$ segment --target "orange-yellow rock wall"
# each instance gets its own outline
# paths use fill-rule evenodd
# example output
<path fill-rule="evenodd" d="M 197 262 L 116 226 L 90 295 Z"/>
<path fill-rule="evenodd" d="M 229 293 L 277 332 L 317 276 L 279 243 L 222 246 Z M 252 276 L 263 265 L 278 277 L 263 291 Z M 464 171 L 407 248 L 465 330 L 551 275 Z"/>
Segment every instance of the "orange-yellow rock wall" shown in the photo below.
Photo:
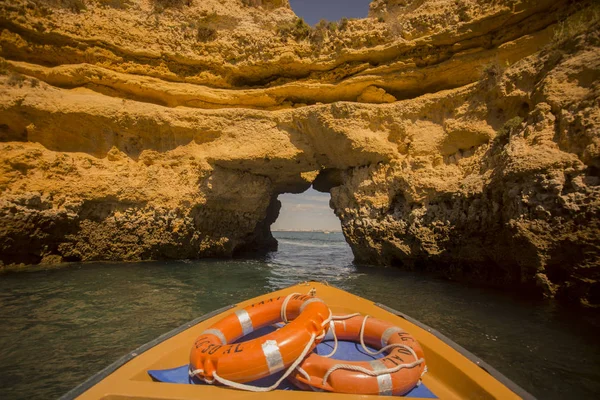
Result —
<path fill-rule="evenodd" d="M 81 260 L 131 260 L 214 257 L 277 247 L 268 228 L 278 215 L 277 194 L 303 191 L 312 184 L 332 194 L 332 204 L 357 261 L 430 270 L 454 277 L 512 288 L 526 288 L 593 306 L 599 304 L 600 103 L 600 65 L 599 8 L 594 2 L 542 1 L 373 1 L 369 18 L 309 28 L 296 18 L 287 1 L 21 0 L 0 2 L 0 263 L 12 265 Z"/>

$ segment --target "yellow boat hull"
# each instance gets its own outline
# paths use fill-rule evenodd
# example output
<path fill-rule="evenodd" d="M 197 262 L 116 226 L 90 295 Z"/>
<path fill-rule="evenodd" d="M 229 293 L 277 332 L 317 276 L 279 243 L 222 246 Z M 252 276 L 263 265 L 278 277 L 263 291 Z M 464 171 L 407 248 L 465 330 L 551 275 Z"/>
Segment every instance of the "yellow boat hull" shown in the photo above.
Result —
<path fill-rule="evenodd" d="M 284 395 L 287 400 L 320 399 L 364 399 L 372 396 L 318 392 L 286 391 L 275 391 L 264 393 L 253 393 L 218 386 L 177 384 L 154 382 L 148 374 L 147 370 L 175 368 L 188 363 L 191 346 L 201 333 L 226 315 L 254 303 L 276 296 L 285 296 L 291 293 L 308 293 L 312 288 L 316 289 L 316 296 L 325 301 L 335 314 L 348 314 L 356 312 L 391 322 L 409 332 L 420 344 L 424 350 L 428 371 L 423 378 L 423 383 L 440 399 L 514 399 L 534 398 L 491 367 L 435 331 L 395 311 L 344 291 L 318 282 L 305 282 L 276 292 L 263 295 L 217 311 L 193 321 L 137 349 L 65 395 L 62 399 L 103 399 L 107 400 L 130 399 L 281 399 Z"/>

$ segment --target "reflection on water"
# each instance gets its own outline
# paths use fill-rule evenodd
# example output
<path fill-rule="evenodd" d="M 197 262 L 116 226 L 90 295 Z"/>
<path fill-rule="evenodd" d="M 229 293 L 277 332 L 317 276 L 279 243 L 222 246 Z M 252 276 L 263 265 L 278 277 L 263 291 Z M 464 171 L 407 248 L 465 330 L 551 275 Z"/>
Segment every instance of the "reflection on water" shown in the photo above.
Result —
<path fill-rule="evenodd" d="M 3 399 L 52 398 L 60 395 L 134 348 L 198 316 L 223 306 L 304 280 L 325 280 L 341 288 L 400 310 L 437 329 L 485 360 L 539 398 L 595 398 L 600 392 L 600 323 L 594 314 L 574 313 L 553 304 L 527 301 L 508 294 L 466 286 L 425 276 L 392 270 L 353 266 L 351 253 L 340 234 L 280 232 L 275 234 L 280 242 L 279 251 L 271 254 L 264 260 L 180 261 L 176 262 L 75 264 L 59 269 L 5 274 L 0 276 L 0 390 Z"/>

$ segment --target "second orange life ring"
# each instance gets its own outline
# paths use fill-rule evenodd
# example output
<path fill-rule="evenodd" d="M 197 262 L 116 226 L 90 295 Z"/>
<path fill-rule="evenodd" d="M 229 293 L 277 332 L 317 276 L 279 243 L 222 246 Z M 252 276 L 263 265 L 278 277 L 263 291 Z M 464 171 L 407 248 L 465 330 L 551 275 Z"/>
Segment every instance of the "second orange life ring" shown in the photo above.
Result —
<path fill-rule="evenodd" d="M 359 315 L 343 320 L 334 320 L 335 333 L 338 339 L 357 342 L 361 341 L 361 332 L 365 343 L 374 348 L 383 348 L 390 346 L 386 357 L 370 361 L 343 361 L 324 357 L 314 353 L 310 354 L 300 365 L 290 377 L 294 384 L 305 390 L 322 390 L 334 392 L 362 394 L 397 395 L 405 394 L 417 385 L 425 369 L 424 355 L 421 347 L 413 337 L 402 329 L 384 321 Z"/>
<path fill-rule="evenodd" d="M 190 375 L 195 376 L 209 383 L 213 383 L 215 375 L 225 380 L 241 383 L 250 382 L 271 375 L 288 367 L 300 356 L 311 339 L 316 338 L 312 347 L 322 340 L 329 327 L 332 312 L 319 298 L 298 294 L 267 299 L 238 310 L 213 325 L 196 339 L 190 355 Z M 293 321 L 280 329 L 258 338 L 239 343 L 231 344 L 253 331 L 288 319 Z"/>

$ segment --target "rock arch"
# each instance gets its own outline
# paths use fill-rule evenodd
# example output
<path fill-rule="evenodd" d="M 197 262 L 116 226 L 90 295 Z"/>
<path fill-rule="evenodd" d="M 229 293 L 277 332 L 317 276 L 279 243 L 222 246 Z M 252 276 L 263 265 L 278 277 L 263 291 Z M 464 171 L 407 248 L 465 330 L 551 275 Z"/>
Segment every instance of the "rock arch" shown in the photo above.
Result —
<path fill-rule="evenodd" d="M 332 195 L 332 204 L 357 259 L 368 263 L 432 269 L 445 274 L 501 286 L 535 287 L 551 297 L 555 293 L 593 305 L 598 303 L 598 158 L 598 46 L 598 21 L 572 22 L 596 14 L 571 7 L 568 1 L 521 1 L 514 10 L 501 2 L 463 2 L 460 14 L 439 20 L 455 2 L 375 2 L 372 13 L 391 13 L 395 3 L 407 6 L 391 20 L 372 18 L 351 22 L 346 32 L 336 32 L 317 44 L 298 34 L 273 28 L 296 19 L 284 2 L 269 2 L 279 7 L 256 7 L 237 0 L 192 2 L 155 14 L 149 2 L 139 0 L 122 10 L 89 3 L 101 20 L 122 22 L 95 27 L 75 10 L 46 13 L 29 8 L 24 0 L 3 8 L 8 17 L 2 20 L 0 96 L 0 260 L 4 265 L 75 260 L 132 260 L 226 256 L 274 246 L 269 229 L 277 210 L 276 194 L 302 191 L 311 185 Z M 143 20 L 124 43 L 119 40 L 121 27 Z M 210 40 L 198 40 L 199 28 L 216 30 Z M 561 253 L 583 255 L 567 266 Z M 73 33 L 73 20 L 86 27 Z M 431 20 L 423 21 L 424 12 L 433 12 Z M 167 28 L 176 21 L 179 30 Z"/>

